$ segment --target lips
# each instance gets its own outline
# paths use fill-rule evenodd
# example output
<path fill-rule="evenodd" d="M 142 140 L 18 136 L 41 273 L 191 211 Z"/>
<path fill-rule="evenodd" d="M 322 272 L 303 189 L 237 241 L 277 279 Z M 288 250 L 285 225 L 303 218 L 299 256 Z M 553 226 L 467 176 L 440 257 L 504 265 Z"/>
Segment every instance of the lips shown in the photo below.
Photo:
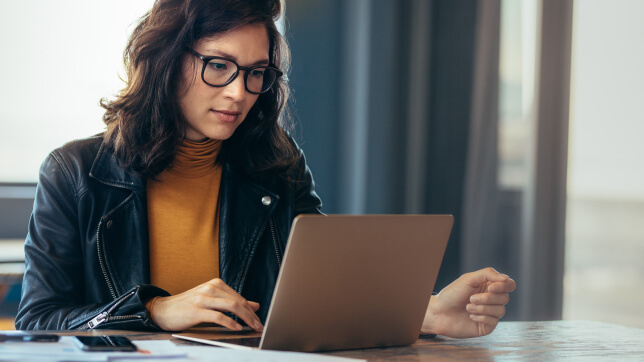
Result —
<path fill-rule="evenodd" d="M 234 123 L 238 118 L 240 114 L 239 112 L 238 112 L 212 110 L 211 111 L 217 116 L 220 121 L 227 123 Z"/>

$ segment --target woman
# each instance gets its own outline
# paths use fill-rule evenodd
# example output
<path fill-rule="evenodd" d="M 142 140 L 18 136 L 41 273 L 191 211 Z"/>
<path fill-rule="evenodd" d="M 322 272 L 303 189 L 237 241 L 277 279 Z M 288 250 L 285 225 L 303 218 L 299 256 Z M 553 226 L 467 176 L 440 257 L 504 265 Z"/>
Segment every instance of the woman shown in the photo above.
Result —
<path fill-rule="evenodd" d="M 240 331 L 242 322 L 258 331 L 262 331 L 292 219 L 300 213 L 320 213 L 321 204 L 303 154 L 282 126 L 289 88 L 281 72 L 288 69 L 288 49 L 273 23 L 281 12 L 279 0 L 252 1 L 158 0 L 135 29 L 125 51 L 127 85 L 114 101 L 104 101 L 106 133 L 72 142 L 52 152 L 43 163 L 25 249 L 27 266 L 16 324 L 17 329 L 86 329 L 90 328 L 182 330 L 203 322 L 215 323 Z M 431 300 L 422 332 L 464 337 L 487 334 L 494 329 L 515 282 L 490 269 L 464 275 Z"/>

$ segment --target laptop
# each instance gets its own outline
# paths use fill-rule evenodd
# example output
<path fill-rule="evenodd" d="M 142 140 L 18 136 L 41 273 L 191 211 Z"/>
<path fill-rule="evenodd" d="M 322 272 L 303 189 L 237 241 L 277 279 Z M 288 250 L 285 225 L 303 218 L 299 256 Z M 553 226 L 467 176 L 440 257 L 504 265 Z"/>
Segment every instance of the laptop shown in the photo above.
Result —
<path fill-rule="evenodd" d="M 257 338 L 223 339 L 196 338 L 188 333 L 173 336 L 197 342 L 232 348 L 251 348 L 255 341 L 259 349 L 307 352 L 386 347 L 412 344 L 417 340 L 428 304 L 440 267 L 453 224 L 453 215 L 299 215 L 293 222 L 284 257 L 262 336 Z M 233 342 L 243 343 L 243 347 Z"/>

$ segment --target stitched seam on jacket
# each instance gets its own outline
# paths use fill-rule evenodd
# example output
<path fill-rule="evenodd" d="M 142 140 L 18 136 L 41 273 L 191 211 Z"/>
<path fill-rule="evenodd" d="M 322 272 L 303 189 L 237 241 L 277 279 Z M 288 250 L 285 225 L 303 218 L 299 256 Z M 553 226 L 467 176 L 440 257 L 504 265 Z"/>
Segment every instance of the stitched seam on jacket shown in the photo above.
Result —
<path fill-rule="evenodd" d="M 62 161 L 62 157 L 58 157 L 55 152 L 52 152 L 51 155 L 58 164 L 63 172 L 63 174 L 66 180 L 66 183 L 71 193 L 74 198 L 74 200 L 77 204 L 79 203 L 79 199 L 78 194 L 74 187 L 72 180 L 71 173 L 68 169 L 66 165 Z"/>
<path fill-rule="evenodd" d="M 92 171 L 97 163 L 104 157 L 109 157 L 105 155 L 106 149 L 102 146 L 101 146 L 98 153 L 93 162 L 92 166 L 90 167 L 90 171 L 89 175 L 94 178 L 98 181 L 109 186 L 126 188 L 132 190 L 134 186 L 134 182 L 124 182 L 117 179 L 108 178 L 104 176 L 100 178 L 94 175 Z"/>

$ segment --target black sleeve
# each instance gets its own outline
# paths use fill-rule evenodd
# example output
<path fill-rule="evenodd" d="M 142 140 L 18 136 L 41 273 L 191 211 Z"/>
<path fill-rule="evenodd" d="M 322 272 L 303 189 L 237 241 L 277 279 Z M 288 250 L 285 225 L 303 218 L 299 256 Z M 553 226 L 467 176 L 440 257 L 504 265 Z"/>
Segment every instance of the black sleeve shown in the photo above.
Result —
<path fill-rule="evenodd" d="M 25 244 L 25 262 L 26 266 L 22 286 L 22 295 L 15 323 L 16 329 L 31 330 L 61 330 L 95 328 L 141 329 L 156 328 L 149 318 L 144 302 L 156 295 L 168 295 L 165 291 L 150 285 L 136 286 L 116 299 L 100 303 L 86 304 L 85 299 L 85 284 L 84 265 L 81 236 L 78 218 L 78 191 L 71 180 L 71 174 L 61 161 L 61 155 L 53 151 L 41 166 L 33 210 L 29 223 L 28 233 Z"/>

